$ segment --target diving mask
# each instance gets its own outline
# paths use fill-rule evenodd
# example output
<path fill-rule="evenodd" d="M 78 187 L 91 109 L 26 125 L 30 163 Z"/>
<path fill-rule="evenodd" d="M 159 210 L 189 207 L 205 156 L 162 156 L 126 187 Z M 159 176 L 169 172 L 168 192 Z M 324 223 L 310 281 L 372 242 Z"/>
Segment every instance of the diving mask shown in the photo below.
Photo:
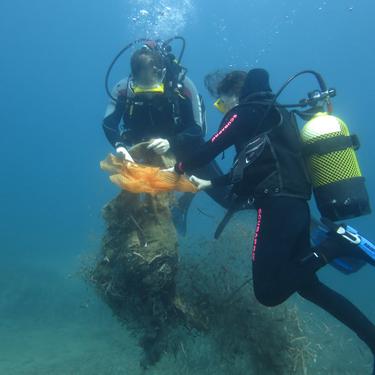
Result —
<path fill-rule="evenodd" d="M 152 60 L 144 60 L 139 62 L 132 70 L 132 88 L 135 94 L 150 93 L 164 93 L 164 81 L 166 73 L 166 69 L 157 67 Z"/>
<path fill-rule="evenodd" d="M 164 94 L 165 90 L 165 88 L 164 83 L 157 83 L 153 85 L 149 86 L 137 85 L 134 81 L 131 86 L 131 88 L 135 95 L 142 94 Z"/>
<path fill-rule="evenodd" d="M 224 96 L 219 97 L 214 104 L 215 108 L 217 108 L 220 112 L 224 113 L 224 114 L 228 112 L 234 107 L 237 105 L 238 105 L 238 98 L 235 96 L 226 96 L 222 95 Z"/>

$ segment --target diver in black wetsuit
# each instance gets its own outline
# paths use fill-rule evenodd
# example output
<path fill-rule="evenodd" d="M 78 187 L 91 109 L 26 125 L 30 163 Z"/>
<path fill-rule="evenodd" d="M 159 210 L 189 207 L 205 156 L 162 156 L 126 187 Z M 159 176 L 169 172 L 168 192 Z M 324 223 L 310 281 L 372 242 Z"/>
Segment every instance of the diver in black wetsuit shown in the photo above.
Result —
<path fill-rule="evenodd" d="M 149 148 L 162 155 L 170 149 L 178 161 L 191 156 L 200 145 L 204 144 L 203 128 L 205 119 L 203 104 L 191 80 L 185 76 L 181 84 L 174 89 L 170 89 L 171 82 L 179 72 L 172 72 L 176 67 L 173 62 L 166 66 L 166 60 L 155 45 L 148 43 L 134 53 L 131 59 L 131 78 L 120 81 L 115 87 L 112 93 L 113 100 L 108 105 L 103 124 L 103 129 L 108 140 L 115 148 L 118 154 L 126 154 L 126 147 L 145 141 L 151 141 Z M 186 217 L 188 208 L 194 196 L 193 194 L 185 194 L 180 199 L 174 214 L 175 224 L 183 234 L 186 230 Z M 222 172 L 214 161 L 207 165 L 195 169 L 193 173 L 202 178 L 212 179 L 221 176 Z M 218 204 L 226 208 L 228 204 L 227 199 L 229 190 L 221 188 L 211 189 L 208 193 Z"/>
<path fill-rule="evenodd" d="M 250 145 L 251 150 L 248 154 L 247 168 L 243 170 L 239 179 L 234 166 L 232 173 L 210 181 L 202 180 L 193 176 L 190 178 L 202 190 L 229 184 L 233 184 L 233 194 L 236 199 L 244 200 L 253 199 L 258 212 L 258 219 L 252 252 L 253 278 L 255 295 L 259 302 L 267 306 L 275 306 L 282 303 L 295 292 L 328 312 L 356 333 L 368 346 L 375 357 L 375 325 L 365 317 L 361 311 L 345 298 L 321 282 L 316 274 L 318 270 L 334 259 L 343 256 L 360 258 L 374 265 L 374 260 L 343 238 L 332 234 L 316 248 L 310 246 L 310 212 L 308 204 L 311 194 L 311 188 L 302 155 L 302 150 L 297 126 L 290 112 L 275 106 L 269 107 L 274 97 L 270 87 L 268 73 L 260 68 L 249 72 L 247 76 L 240 72 L 236 72 L 237 81 L 243 79 L 241 98 L 236 97 L 230 89 L 234 73 L 230 73 L 219 83 L 218 92 L 222 99 L 216 105 L 223 108 L 224 113 L 228 111 L 218 132 L 191 157 L 176 164 L 175 171 L 180 174 L 189 173 L 212 160 L 226 149 L 234 145 L 237 152 L 237 167 L 241 162 L 241 152 Z"/>

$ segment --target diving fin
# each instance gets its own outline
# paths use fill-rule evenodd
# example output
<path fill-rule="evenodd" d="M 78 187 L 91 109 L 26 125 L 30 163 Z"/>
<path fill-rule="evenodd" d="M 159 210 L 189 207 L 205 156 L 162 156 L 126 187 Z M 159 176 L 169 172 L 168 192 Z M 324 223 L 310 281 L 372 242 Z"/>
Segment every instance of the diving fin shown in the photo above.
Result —
<path fill-rule="evenodd" d="M 359 252 L 355 254 L 353 252 L 353 258 L 360 258 L 372 265 L 375 266 L 375 245 L 367 239 L 360 235 L 358 231 L 348 225 L 344 224 L 336 224 L 327 219 L 323 218 L 321 220 L 324 225 L 331 231 L 341 238 L 344 239 L 353 245 L 353 248 Z"/>
<path fill-rule="evenodd" d="M 330 235 L 334 234 L 337 238 L 337 241 L 345 241 L 351 248 L 353 252 L 353 256 L 348 256 L 335 259 L 330 264 L 335 268 L 345 274 L 351 274 L 359 271 L 367 262 L 375 267 L 375 245 L 359 234 L 357 230 L 345 224 L 337 224 L 327 219 L 322 218 L 320 223 L 316 220 L 313 221 L 311 236 L 313 246 L 317 246 L 322 242 Z"/>

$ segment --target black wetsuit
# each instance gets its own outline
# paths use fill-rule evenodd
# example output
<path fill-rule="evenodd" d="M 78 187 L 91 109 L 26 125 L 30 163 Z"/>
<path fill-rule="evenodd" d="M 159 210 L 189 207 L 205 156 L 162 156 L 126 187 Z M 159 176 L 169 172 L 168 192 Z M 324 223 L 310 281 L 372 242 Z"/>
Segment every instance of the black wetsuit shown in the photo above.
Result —
<path fill-rule="evenodd" d="M 132 103 L 128 104 L 126 95 L 119 95 L 116 105 L 113 112 L 104 118 L 103 127 L 106 136 L 109 142 L 115 147 L 132 145 L 155 138 L 163 138 L 168 140 L 172 151 L 178 161 L 191 156 L 204 142 L 201 128 L 195 121 L 193 113 L 192 103 L 187 97 L 181 96 L 177 96 L 177 101 L 174 105 L 178 108 L 178 114 L 179 120 L 175 122 L 174 117 L 177 112 L 172 111 L 172 105 L 169 99 L 164 95 L 154 95 L 148 98 L 139 96 L 132 98 Z M 215 161 L 193 170 L 194 175 L 204 179 L 208 179 L 217 178 L 223 175 L 222 171 Z M 208 191 L 209 196 L 223 207 L 228 208 L 228 189 L 218 188 Z M 123 126 L 120 125 L 123 120 Z"/>
<path fill-rule="evenodd" d="M 274 306 L 282 303 L 295 292 L 327 311 L 355 332 L 361 339 L 365 341 L 375 355 L 375 326 L 349 301 L 319 281 L 316 272 L 330 261 L 337 257 L 352 254 L 345 240 L 341 242 L 334 238 L 329 238 L 316 249 L 312 249 L 310 243 L 310 210 L 307 202 L 310 196 L 309 182 L 305 174 L 301 151 L 298 147 L 296 128 L 288 111 L 279 111 L 274 107 L 263 122 L 267 106 L 256 104 L 235 107 L 225 118 L 219 131 L 191 158 L 176 164 L 175 168 L 178 173 L 188 172 L 210 161 L 229 147 L 235 146 L 238 155 L 249 142 L 267 134 L 264 150 L 245 172 L 241 183 L 235 185 L 235 192 L 244 198 L 253 197 L 258 211 L 258 219 L 252 252 L 253 276 L 254 289 L 257 299 L 266 306 Z M 260 80 L 250 85 L 253 90 L 269 91 L 268 76 L 262 71 Z M 233 175 L 229 174 L 212 181 L 215 187 L 233 182 Z M 250 89 L 246 94 L 252 94 L 252 100 L 258 101 L 263 100 L 264 95 L 259 93 L 258 98 Z"/>

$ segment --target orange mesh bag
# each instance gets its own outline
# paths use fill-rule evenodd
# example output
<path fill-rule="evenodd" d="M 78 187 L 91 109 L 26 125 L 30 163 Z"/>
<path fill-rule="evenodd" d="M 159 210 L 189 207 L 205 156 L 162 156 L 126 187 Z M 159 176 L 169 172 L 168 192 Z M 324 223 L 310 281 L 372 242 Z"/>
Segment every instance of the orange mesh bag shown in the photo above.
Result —
<path fill-rule="evenodd" d="M 119 187 L 133 193 L 147 193 L 153 195 L 160 193 L 175 191 L 196 193 L 197 191 L 196 186 L 188 180 L 185 176 L 181 176 L 173 172 L 162 171 L 160 167 L 156 167 L 128 161 L 109 154 L 105 160 L 100 163 L 101 169 L 102 169 L 110 173 L 110 180 Z"/>

